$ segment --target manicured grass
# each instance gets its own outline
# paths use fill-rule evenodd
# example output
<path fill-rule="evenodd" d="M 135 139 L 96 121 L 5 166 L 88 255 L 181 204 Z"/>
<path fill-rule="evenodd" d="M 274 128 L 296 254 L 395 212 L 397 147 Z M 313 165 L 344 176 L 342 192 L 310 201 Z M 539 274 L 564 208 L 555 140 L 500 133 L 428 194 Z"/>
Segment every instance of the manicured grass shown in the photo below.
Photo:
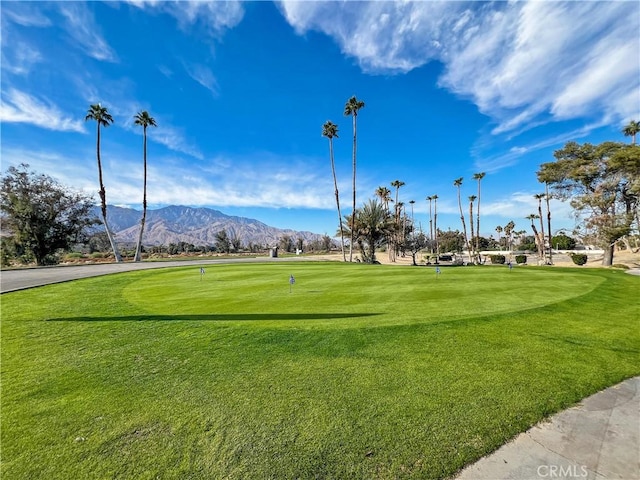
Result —
<path fill-rule="evenodd" d="M 521 267 L 470 267 L 445 269 L 437 280 L 432 268 L 353 265 L 333 263 L 210 265 L 201 281 L 198 266 L 111 275 L 2 295 L 2 461 L 1 478 L 180 478 L 445 478 L 550 414 L 571 405 L 590 394 L 640 372 L 640 309 L 637 297 L 640 279 L 617 271 Z M 289 294 L 289 274 L 297 279 Z"/>

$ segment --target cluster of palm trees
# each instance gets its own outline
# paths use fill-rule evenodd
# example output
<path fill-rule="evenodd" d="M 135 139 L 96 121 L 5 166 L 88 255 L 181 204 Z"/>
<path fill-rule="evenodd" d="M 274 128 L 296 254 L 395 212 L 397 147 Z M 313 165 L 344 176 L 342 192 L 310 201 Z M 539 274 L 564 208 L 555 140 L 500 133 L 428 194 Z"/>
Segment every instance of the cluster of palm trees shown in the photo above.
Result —
<path fill-rule="evenodd" d="M 109 227 L 107 219 L 107 211 L 106 190 L 104 184 L 100 151 L 101 127 L 107 127 L 114 122 L 113 118 L 106 108 L 99 103 L 90 105 L 84 121 L 94 120 L 97 124 L 97 134 L 96 151 L 99 181 L 99 194 L 101 202 L 101 211 L 102 219 L 116 262 L 121 262 L 122 258 L 116 243 L 114 236 Z M 143 167 L 144 171 L 143 180 L 143 211 L 141 223 L 134 261 L 140 261 L 142 250 L 142 240 L 146 218 L 147 202 L 147 127 L 151 126 L 156 127 L 157 125 L 154 118 L 150 116 L 148 112 L 143 110 L 137 113 L 134 117 L 134 123 L 143 127 Z"/>
<path fill-rule="evenodd" d="M 469 203 L 469 212 L 470 238 L 468 235 L 465 219 L 462 206 L 461 189 L 463 182 L 463 177 L 454 180 L 453 184 L 457 189 L 457 194 L 462 228 L 470 263 L 480 263 L 480 210 L 481 188 L 481 181 L 486 175 L 485 171 L 473 174 L 473 179 L 477 181 L 477 195 L 472 195 L 468 197 Z M 477 205 L 474 230 L 474 203 L 477 199 Z"/>

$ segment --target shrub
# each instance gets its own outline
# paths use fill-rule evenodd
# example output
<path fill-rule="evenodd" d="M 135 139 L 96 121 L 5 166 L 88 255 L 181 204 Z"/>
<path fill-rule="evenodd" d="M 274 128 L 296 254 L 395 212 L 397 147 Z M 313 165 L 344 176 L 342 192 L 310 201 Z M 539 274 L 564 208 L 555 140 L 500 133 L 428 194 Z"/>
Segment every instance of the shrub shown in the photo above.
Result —
<path fill-rule="evenodd" d="M 588 258 L 586 254 L 572 254 L 571 257 L 574 264 L 579 265 L 583 265 L 587 263 Z"/>
<path fill-rule="evenodd" d="M 631 268 L 627 265 L 623 264 L 613 264 L 612 267 L 615 268 L 624 269 L 626 270 Z"/>
<path fill-rule="evenodd" d="M 105 258 L 109 255 L 102 252 L 94 252 L 89 255 L 91 257 L 89 258 L 96 259 Z"/>
<path fill-rule="evenodd" d="M 504 255 L 490 255 L 491 263 L 494 264 L 504 264 L 506 259 Z"/>
<path fill-rule="evenodd" d="M 452 256 L 450 255 L 440 255 L 439 260 L 442 261 L 452 261 Z"/>
<path fill-rule="evenodd" d="M 527 256 L 525 255 L 519 254 L 521 255 L 516 255 L 515 258 L 517 264 L 526 264 L 527 262 Z"/>
<path fill-rule="evenodd" d="M 68 260 L 79 259 L 83 258 L 83 254 L 80 252 L 70 252 L 65 255 L 65 260 Z"/>

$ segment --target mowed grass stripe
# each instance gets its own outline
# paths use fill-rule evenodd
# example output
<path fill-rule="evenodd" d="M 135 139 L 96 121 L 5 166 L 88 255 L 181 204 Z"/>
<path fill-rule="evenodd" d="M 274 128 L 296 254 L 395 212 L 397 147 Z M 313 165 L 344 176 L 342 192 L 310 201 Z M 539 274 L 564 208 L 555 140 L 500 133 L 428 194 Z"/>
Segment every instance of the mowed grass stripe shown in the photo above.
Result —
<path fill-rule="evenodd" d="M 444 478 L 548 415 L 600 389 L 639 372 L 640 335 L 638 327 L 637 278 L 614 271 L 484 267 L 445 269 L 438 280 L 431 269 L 329 264 L 209 266 L 203 280 L 193 268 L 122 274 L 2 295 L 2 478 Z M 297 277 L 290 294 L 288 275 Z"/>

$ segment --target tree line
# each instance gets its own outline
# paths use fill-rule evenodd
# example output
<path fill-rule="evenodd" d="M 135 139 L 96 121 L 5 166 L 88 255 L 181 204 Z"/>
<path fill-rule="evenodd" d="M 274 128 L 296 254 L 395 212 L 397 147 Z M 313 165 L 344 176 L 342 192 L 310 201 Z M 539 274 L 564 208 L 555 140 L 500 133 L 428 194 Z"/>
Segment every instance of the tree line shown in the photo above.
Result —
<path fill-rule="evenodd" d="M 612 266 L 615 244 L 622 239 L 630 247 L 628 237 L 635 233 L 636 244 L 640 226 L 639 202 L 640 192 L 640 148 L 636 144 L 636 134 L 640 132 L 640 123 L 632 120 L 622 130 L 623 135 L 631 137 L 631 143 L 607 142 L 597 145 L 568 142 L 564 147 L 554 152 L 555 162 L 542 163 L 536 177 L 544 186 L 544 192 L 533 195 L 538 204 L 537 211 L 527 215 L 533 235 L 533 244 L 541 263 L 552 264 L 554 239 L 552 233 L 550 199 L 568 201 L 594 243 L 604 249 L 603 265 Z M 395 189 L 395 201 L 391 197 L 392 191 L 383 186 L 377 188 L 374 197 L 356 209 L 356 183 L 357 113 L 366 104 L 354 96 L 345 103 L 344 115 L 353 118 L 352 181 L 352 209 L 350 214 L 342 215 L 334 155 L 334 138 L 338 138 L 338 125 L 328 119 L 322 126 L 322 135 L 329 140 L 329 153 L 338 218 L 338 231 L 341 241 L 342 258 L 346 262 L 345 235 L 349 238 L 349 261 L 353 261 L 353 246 L 358 245 L 363 262 L 374 263 L 376 247 L 386 246 L 390 261 L 394 262 L 399 252 L 411 251 L 415 265 L 416 252 L 428 247 L 437 260 L 440 250 L 441 231 L 437 226 L 437 194 L 426 196 L 429 206 L 429 236 L 415 229 L 413 214 L 415 200 L 410 200 L 411 216 L 409 221 L 404 202 L 399 202 L 399 189 L 406 184 L 398 179 L 389 184 Z M 477 193 L 468 197 L 468 229 L 462 202 L 461 191 L 463 176 L 454 180 L 453 185 L 456 189 L 463 238 L 470 263 L 481 263 L 480 253 L 481 247 L 480 224 L 481 184 L 486 172 L 478 172 L 472 176 L 477 182 Z M 510 251 L 512 247 L 512 235 L 524 235 L 525 231 L 515 231 L 515 222 L 511 221 L 505 225 L 496 227 L 498 242 L 503 231 Z"/>

